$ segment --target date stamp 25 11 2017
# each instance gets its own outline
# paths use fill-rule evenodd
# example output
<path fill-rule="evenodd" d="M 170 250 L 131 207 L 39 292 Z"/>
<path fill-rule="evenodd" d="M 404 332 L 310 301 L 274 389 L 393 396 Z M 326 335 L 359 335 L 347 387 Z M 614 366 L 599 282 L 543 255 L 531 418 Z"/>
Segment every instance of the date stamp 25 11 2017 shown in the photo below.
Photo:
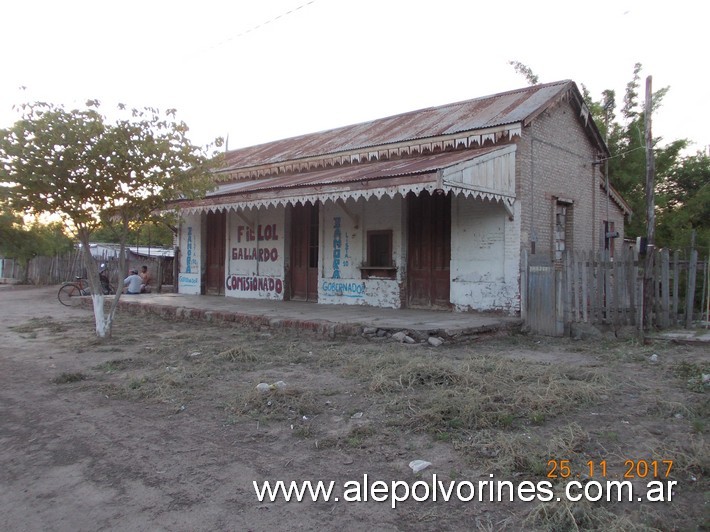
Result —
<path fill-rule="evenodd" d="M 575 467 L 570 459 L 550 459 L 547 463 L 547 478 L 556 479 L 579 478 L 583 476 L 587 478 L 607 478 L 607 460 L 594 461 L 589 459 L 582 467 Z M 623 462 L 623 478 L 627 479 L 668 478 L 673 467 L 673 460 L 662 460 L 628 459 Z"/>

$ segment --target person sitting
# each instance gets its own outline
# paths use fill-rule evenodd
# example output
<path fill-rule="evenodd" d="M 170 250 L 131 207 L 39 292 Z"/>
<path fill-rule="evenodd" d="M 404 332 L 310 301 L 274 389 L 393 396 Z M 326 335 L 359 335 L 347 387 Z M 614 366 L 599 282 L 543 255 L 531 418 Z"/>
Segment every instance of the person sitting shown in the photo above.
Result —
<path fill-rule="evenodd" d="M 141 293 L 141 289 L 142 279 L 138 274 L 138 270 L 131 270 L 130 275 L 124 279 L 124 286 L 127 286 L 126 293 L 131 294 L 133 295 Z"/>
<path fill-rule="evenodd" d="M 140 289 L 140 293 L 151 293 L 151 288 L 149 285 L 151 278 L 146 265 L 143 265 L 139 274 L 142 280 L 142 283 Z"/>
<path fill-rule="evenodd" d="M 110 283 L 108 268 L 106 264 L 102 263 L 100 266 L 99 276 L 100 282 L 102 289 L 102 294 L 107 295 L 113 293 L 111 288 Z"/>

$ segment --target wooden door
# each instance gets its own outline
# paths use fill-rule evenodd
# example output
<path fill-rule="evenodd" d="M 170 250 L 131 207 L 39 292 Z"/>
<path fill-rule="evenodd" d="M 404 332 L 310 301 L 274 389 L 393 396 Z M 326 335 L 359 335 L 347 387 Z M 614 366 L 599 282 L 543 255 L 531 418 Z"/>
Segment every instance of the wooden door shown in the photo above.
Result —
<path fill-rule="evenodd" d="M 451 245 L 451 196 L 443 194 L 431 195 L 426 191 L 417 196 L 413 194 L 408 195 L 408 306 L 415 308 L 450 308 L 450 267 Z"/>
<path fill-rule="evenodd" d="M 308 301 L 318 301 L 318 269 L 319 247 L 319 212 L 318 205 L 307 204 L 294 206 L 292 210 L 291 225 L 291 298 Z"/>
<path fill-rule="evenodd" d="M 220 295 L 224 294 L 225 272 L 226 246 L 226 213 L 222 212 L 213 213 L 211 212 L 206 215 L 206 271 L 205 292 L 208 294 Z"/>

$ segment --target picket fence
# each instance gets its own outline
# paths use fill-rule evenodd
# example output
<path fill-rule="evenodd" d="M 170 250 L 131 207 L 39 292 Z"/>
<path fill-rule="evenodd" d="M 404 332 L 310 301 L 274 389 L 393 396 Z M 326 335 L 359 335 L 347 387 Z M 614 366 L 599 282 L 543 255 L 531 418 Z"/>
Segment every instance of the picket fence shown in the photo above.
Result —
<path fill-rule="evenodd" d="M 646 320 L 643 321 L 646 257 L 640 257 L 633 248 L 626 248 L 618 257 L 611 257 L 605 252 L 566 252 L 559 262 L 549 258 L 523 255 L 522 283 L 523 318 L 530 329 L 541 334 L 563 335 L 569 332 L 572 323 L 588 323 L 593 325 L 632 326 L 638 328 L 666 329 L 673 327 L 691 327 L 696 321 L 707 320 L 708 294 L 708 260 L 698 260 L 697 250 L 692 250 L 685 259 L 678 250 L 660 249 L 653 251 L 649 285 L 652 292 Z"/>

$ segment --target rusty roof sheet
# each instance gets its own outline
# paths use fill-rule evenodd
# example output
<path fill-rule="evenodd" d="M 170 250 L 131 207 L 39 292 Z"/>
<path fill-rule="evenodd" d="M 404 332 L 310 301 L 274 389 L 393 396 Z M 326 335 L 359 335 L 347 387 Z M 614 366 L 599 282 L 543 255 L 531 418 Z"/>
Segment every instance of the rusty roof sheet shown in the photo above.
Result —
<path fill-rule="evenodd" d="M 570 79 L 553 83 L 536 85 L 461 102 L 419 110 L 362 123 L 230 151 L 225 154 L 225 168 L 235 169 L 299 159 L 438 136 L 472 131 L 528 121 L 576 85 Z"/>
<path fill-rule="evenodd" d="M 235 196 L 258 192 L 353 183 L 373 182 L 389 178 L 421 174 L 432 174 L 443 168 L 502 149 L 500 145 L 470 150 L 440 153 L 412 158 L 361 163 L 357 163 L 347 166 L 335 167 L 256 180 L 245 180 L 221 185 L 215 190 L 207 194 L 207 197 Z M 377 182 L 371 185 L 377 186 Z"/>

